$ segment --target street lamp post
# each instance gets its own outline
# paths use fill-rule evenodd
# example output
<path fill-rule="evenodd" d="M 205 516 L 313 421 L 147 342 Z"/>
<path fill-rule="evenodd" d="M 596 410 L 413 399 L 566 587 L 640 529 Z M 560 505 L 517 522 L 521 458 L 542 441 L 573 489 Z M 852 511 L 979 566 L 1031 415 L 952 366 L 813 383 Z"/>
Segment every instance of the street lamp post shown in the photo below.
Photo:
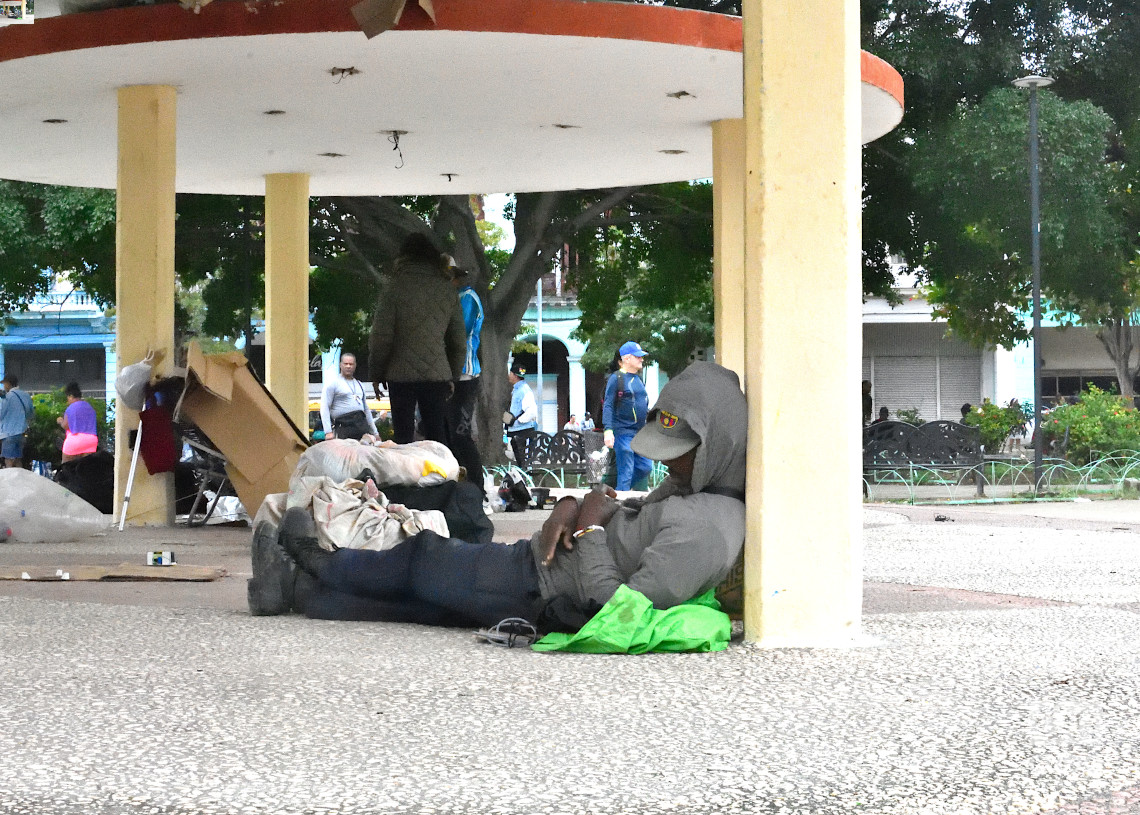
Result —
<path fill-rule="evenodd" d="M 1042 363 L 1040 347 L 1041 309 L 1040 228 L 1040 201 L 1038 147 L 1038 110 L 1037 89 L 1052 85 L 1054 80 L 1048 77 L 1032 75 L 1012 81 L 1015 87 L 1029 89 L 1029 163 L 1031 216 L 1030 221 L 1033 316 L 1032 339 L 1034 389 L 1034 497 L 1039 496 L 1043 471 L 1043 444 L 1044 434 L 1041 422 L 1041 399 Z"/>

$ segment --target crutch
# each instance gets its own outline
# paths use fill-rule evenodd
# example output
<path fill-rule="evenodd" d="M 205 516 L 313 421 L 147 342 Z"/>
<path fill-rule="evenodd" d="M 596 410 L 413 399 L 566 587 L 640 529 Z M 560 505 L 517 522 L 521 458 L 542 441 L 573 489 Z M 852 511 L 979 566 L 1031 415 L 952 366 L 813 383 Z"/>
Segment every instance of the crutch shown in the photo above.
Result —
<path fill-rule="evenodd" d="M 124 530 L 125 523 L 138 461 L 143 429 L 141 420 L 136 433 L 135 443 L 122 507 L 120 520 L 118 528 L 120 532 Z"/>

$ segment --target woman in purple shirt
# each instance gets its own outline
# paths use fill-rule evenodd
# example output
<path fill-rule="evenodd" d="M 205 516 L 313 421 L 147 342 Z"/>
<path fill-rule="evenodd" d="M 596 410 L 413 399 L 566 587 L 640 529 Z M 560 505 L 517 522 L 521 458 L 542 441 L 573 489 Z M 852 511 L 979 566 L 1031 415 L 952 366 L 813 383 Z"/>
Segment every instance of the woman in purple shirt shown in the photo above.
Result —
<path fill-rule="evenodd" d="M 62 461 L 66 462 L 95 452 L 98 448 L 97 423 L 96 413 L 93 407 L 81 398 L 82 394 L 78 383 L 73 381 L 67 384 L 64 390 L 68 405 L 63 415 L 57 419 L 58 424 L 67 432 L 63 447 Z"/>

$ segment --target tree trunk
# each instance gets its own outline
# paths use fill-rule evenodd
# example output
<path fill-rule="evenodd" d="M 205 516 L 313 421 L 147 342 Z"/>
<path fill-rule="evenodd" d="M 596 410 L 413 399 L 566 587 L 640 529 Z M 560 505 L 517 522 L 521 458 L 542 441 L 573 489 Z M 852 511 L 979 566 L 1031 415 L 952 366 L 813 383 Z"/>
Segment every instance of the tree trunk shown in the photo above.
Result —
<path fill-rule="evenodd" d="M 1132 364 L 1133 351 L 1136 346 L 1136 333 L 1137 327 L 1134 323 L 1134 314 L 1121 318 L 1113 318 L 1097 330 L 1096 334 L 1113 363 L 1117 378 L 1121 395 L 1131 403 L 1135 396 L 1134 379 L 1140 366 L 1140 359 L 1136 364 Z"/>
<path fill-rule="evenodd" d="M 501 414 L 509 407 L 510 391 L 506 376 L 511 347 L 539 278 L 550 269 L 565 240 L 585 228 L 598 223 L 603 214 L 630 196 L 637 188 L 631 187 L 573 194 L 584 200 L 575 203 L 574 211 L 564 215 L 559 210 L 568 207 L 569 193 L 555 192 L 518 194 L 516 198 L 515 249 L 505 270 L 494 281 L 476 226 L 468 196 L 442 196 L 430 225 L 391 198 L 336 198 L 327 200 L 355 223 L 341 223 L 342 238 L 349 254 L 372 271 L 395 256 L 398 245 L 412 231 L 431 232 L 438 245 L 455 256 L 461 266 L 475 270 L 473 285 L 484 306 L 484 321 L 481 336 L 481 385 L 476 407 L 477 441 L 482 459 L 488 467 L 505 462 Z"/>

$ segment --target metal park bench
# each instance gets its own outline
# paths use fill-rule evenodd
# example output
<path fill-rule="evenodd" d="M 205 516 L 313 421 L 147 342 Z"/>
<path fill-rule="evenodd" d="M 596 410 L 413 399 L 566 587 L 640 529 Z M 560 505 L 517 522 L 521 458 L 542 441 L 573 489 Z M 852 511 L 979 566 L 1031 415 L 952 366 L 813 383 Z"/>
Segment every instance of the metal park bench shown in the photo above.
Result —
<path fill-rule="evenodd" d="M 586 442 L 581 432 L 563 430 L 553 435 L 537 431 L 525 439 L 522 461 L 516 461 L 515 466 L 527 474 L 535 486 L 549 485 L 564 488 L 567 476 L 578 476 L 586 474 L 588 467 Z"/>
<path fill-rule="evenodd" d="M 973 472 L 978 496 L 984 496 L 983 453 L 979 429 L 950 421 L 940 420 L 917 426 L 898 421 L 888 421 L 870 425 L 863 430 L 863 454 L 864 492 L 868 490 L 868 475 L 913 485 L 918 482 L 947 485 L 946 472 L 958 473 L 955 483 L 960 485 L 969 473 Z"/>

